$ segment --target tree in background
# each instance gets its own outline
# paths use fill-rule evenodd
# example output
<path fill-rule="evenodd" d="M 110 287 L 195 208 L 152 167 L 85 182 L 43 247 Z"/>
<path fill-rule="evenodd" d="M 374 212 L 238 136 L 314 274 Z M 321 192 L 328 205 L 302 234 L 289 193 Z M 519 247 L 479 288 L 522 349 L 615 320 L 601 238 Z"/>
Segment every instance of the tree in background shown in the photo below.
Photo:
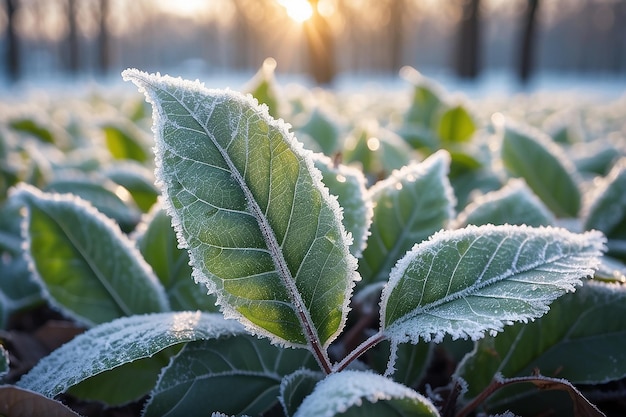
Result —
<path fill-rule="evenodd" d="M 67 70 L 72 74 L 77 74 L 80 68 L 80 57 L 79 50 L 80 48 L 78 34 L 76 0 L 67 0 L 67 18 L 68 24 L 67 47 L 68 53 Z"/>
<path fill-rule="evenodd" d="M 304 22 L 304 28 L 309 54 L 309 71 L 316 83 L 323 85 L 329 84 L 333 81 L 336 72 L 335 65 L 333 40 L 332 29 L 324 17 L 319 13 L 318 6 L 318 0 L 309 0 L 313 11 L 311 18 Z"/>
<path fill-rule="evenodd" d="M 478 76 L 480 68 L 480 0 L 466 0 L 462 5 L 461 19 L 459 23 L 456 59 L 456 73 L 461 78 L 473 79 Z"/>
<path fill-rule="evenodd" d="M 405 5 L 405 0 L 391 0 L 390 6 L 390 16 L 389 23 L 390 33 L 391 63 L 390 61 L 391 69 L 395 74 L 405 63 L 403 53 L 405 31 L 404 22 L 404 17 L 407 5 Z"/>
<path fill-rule="evenodd" d="M 539 4 L 539 0 L 527 0 L 528 3 L 523 18 L 523 24 L 524 24 L 521 41 L 519 58 L 518 77 L 521 83 L 526 84 L 529 80 L 533 70 L 534 64 L 534 47 L 536 35 L 536 17 Z"/>
<path fill-rule="evenodd" d="M 99 47 L 99 60 L 98 64 L 100 73 L 105 75 L 108 71 L 111 63 L 110 50 L 110 42 L 108 24 L 107 20 L 109 11 L 109 0 L 100 0 L 99 27 L 98 41 Z"/>
<path fill-rule="evenodd" d="M 7 16 L 7 43 L 8 43 L 6 51 L 6 69 L 8 77 L 11 81 L 15 81 L 19 79 L 21 71 L 20 62 L 20 50 L 19 41 L 15 25 L 15 13 L 17 9 L 17 0 L 5 0 L 5 4 Z"/>

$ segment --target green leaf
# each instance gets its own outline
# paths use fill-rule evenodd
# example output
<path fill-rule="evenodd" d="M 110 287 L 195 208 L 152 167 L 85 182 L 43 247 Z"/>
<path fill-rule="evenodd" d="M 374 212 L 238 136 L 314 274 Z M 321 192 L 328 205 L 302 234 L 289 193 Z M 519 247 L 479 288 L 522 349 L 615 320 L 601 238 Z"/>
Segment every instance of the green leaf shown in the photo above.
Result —
<path fill-rule="evenodd" d="M 95 327 L 76 337 L 39 361 L 32 369 L 18 381 L 17 386 L 35 391 L 51 398 L 66 391 L 71 387 L 91 377 L 143 358 L 148 358 L 171 346 L 198 340 L 214 339 L 242 334 L 243 330 L 237 322 L 226 320 L 219 314 L 194 312 L 162 313 L 124 317 Z"/>
<path fill-rule="evenodd" d="M 451 146 L 449 150 L 451 158 L 450 174 L 448 175 L 452 178 L 463 176 L 474 171 L 478 171 L 483 165 L 477 158 L 462 150 L 460 146 Z"/>
<path fill-rule="evenodd" d="M 0 414 L 8 417 L 31 416 L 64 417 L 79 417 L 79 415 L 62 403 L 42 396 L 34 392 L 12 386 L 0 386 Z"/>
<path fill-rule="evenodd" d="M 511 180 L 502 189 L 488 193 L 477 198 L 460 213 L 455 223 L 455 227 L 463 227 L 470 224 L 477 225 L 485 225 L 489 224 L 502 225 L 506 224 L 519 225 L 525 224 L 529 226 L 545 226 L 552 225 L 555 221 L 554 217 L 543 204 L 521 180 Z"/>
<path fill-rule="evenodd" d="M 125 202 L 116 192 L 116 185 L 109 181 L 98 179 L 73 178 L 75 179 L 58 179 L 47 184 L 42 190 L 49 193 L 72 194 L 90 202 L 99 211 L 105 215 L 115 220 L 123 231 L 127 232 L 132 230 L 140 220 L 140 212 L 134 204 L 133 200 L 127 197 Z"/>
<path fill-rule="evenodd" d="M 293 417 L 331 417 L 336 415 L 349 416 L 379 416 L 384 415 L 438 417 L 439 413 L 433 404 L 426 398 L 414 391 L 383 376 L 369 372 L 353 371 L 346 371 L 329 375 L 318 383 L 313 393 L 306 397 Z"/>
<path fill-rule="evenodd" d="M 23 183 L 12 196 L 27 207 L 27 215 L 24 220 L 23 234 L 27 244 L 28 261 L 36 279 L 41 283 L 50 302 L 69 316 L 88 325 L 103 323 L 122 316 L 168 310 L 169 306 L 163 288 L 139 252 L 128 238 L 122 234 L 117 225 L 85 201 L 70 195 L 44 193 Z"/>
<path fill-rule="evenodd" d="M 374 205 L 374 212 L 370 235 L 359 266 L 359 270 L 365 283 L 380 281 L 386 281 L 393 266 L 416 242 L 420 242 L 444 227 L 453 216 L 454 196 L 447 177 L 449 166 L 449 154 L 445 151 L 440 151 L 419 164 L 414 163 L 392 174 L 389 178 L 378 183 L 370 189 L 371 200 Z"/>
<path fill-rule="evenodd" d="M 113 157 L 121 160 L 125 159 L 138 161 L 145 164 L 149 157 L 149 152 L 146 144 L 139 130 L 130 125 L 126 126 L 121 126 L 117 124 L 110 123 L 102 126 L 102 130 L 104 134 L 106 146 Z"/>
<path fill-rule="evenodd" d="M 163 185 L 168 212 L 172 217 L 181 244 L 189 250 L 195 278 L 207 284 L 228 316 L 237 318 L 256 333 L 269 337 L 274 341 L 288 346 L 307 346 L 323 357 L 323 351 L 344 327 L 351 290 L 357 277 L 355 258 L 349 254 L 349 241 L 341 221 L 340 208 L 323 185 L 318 171 L 313 168 L 311 158 L 292 137 L 283 123 L 270 118 L 265 109 L 248 97 L 228 91 L 209 90 L 199 83 L 127 70 L 123 77 L 136 83 L 154 106 L 158 179 Z"/>
<path fill-rule="evenodd" d="M 434 129 L 436 117 L 446 107 L 442 99 L 443 93 L 438 85 L 431 80 L 427 78 L 411 67 L 404 67 L 401 71 L 401 76 L 411 82 L 414 86 L 412 102 L 405 116 L 405 123 L 426 127 L 428 129 Z"/>
<path fill-rule="evenodd" d="M 324 378 L 324 374 L 320 372 L 316 372 L 306 369 L 302 369 L 284 377 L 281 383 L 279 400 L 287 417 L 293 416 L 303 401 L 315 388 L 318 382 Z"/>
<path fill-rule="evenodd" d="M 54 136 L 51 130 L 46 127 L 41 123 L 31 118 L 24 118 L 20 119 L 13 120 L 8 124 L 13 130 L 24 133 L 28 133 L 39 140 L 46 143 L 50 143 L 54 144 L 55 140 Z"/>
<path fill-rule="evenodd" d="M 298 134 L 305 134 L 311 137 L 319 148 L 319 151 L 327 155 L 332 155 L 339 150 L 341 145 L 340 140 L 340 130 L 339 123 L 326 111 L 316 106 L 311 113 L 308 120 L 296 130 Z"/>
<path fill-rule="evenodd" d="M 535 193 L 557 217 L 577 217 L 581 204 L 581 194 L 577 184 L 577 174 L 573 165 L 567 158 L 562 150 L 544 133 L 534 130 L 529 127 L 523 128 L 507 124 L 503 127 L 501 155 L 502 161 L 507 170 L 513 175 L 524 179 L 528 185 Z"/>
<path fill-rule="evenodd" d="M 267 105 L 270 116 L 277 118 L 280 116 L 280 102 L 275 79 L 274 74 L 277 63 L 274 58 L 266 58 L 261 67 L 250 81 L 246 87 L 244 87 L 244 91 L 249 93 L 261 104 Z"/>
<path fill-rule="evenodd" d="M 500 189 L 503 185 L 500 177 L 490 169 L 481 168 L 476 170 L 467 171 L 462 174 L 455 177 L 450 176 L 450 180 L 457 202 L 456 208 L 460 210 L 468 204 L 468 200 L 472 199 L 475 194 L 482 194 Z"/>
<path fill-rule="evenodd" d="M 172 310 L 190 310 L 217 311 L 215 304 L 216 300 L 214 295 L 208 295 L 204 284 L 194 282 L 188 254 L 185 250 L 179 248 L 175 233 L 171 225 L 171 219 L 158 203 L 147 216 L 142 224 L 137 228 L 141 231 L 135 237 L 138 248 L 165 288 Z"/>
<path fill-rule="evenodd" d="M 589 281 L 574 293 L 561 298 L 553 303 L 548 314 L 531 323 L 513 325 L 496 337 L 487 337 L 477 342 L 474 351 L 464 359 L 456 372 L 469 384 L 468 399 L 479 394 L 490 382 L 498 372 L 506 377 L 529 376 L 537 370 L 543 375 L 568 379 L 572 384 L 602 384 L 626 377 L 626 353 L 623 348 L 626 338 L 626 290 L 621 286 Z"/>
<path fill-rule="evenodd" d="M 367 196 L 366 181 L 362 171 L 342 164 L 334 164 L 331 159 L 322 154 L 314 154 L 314 165 L 321 171 L 323 183 L 329 188 L 331 194 L 337 196 L 339 203 L 343 210 L 343 223 L 347 231 L 352 235 L 353 241 L 350 247 L 351 252 L 356 258 L 360 257 L 365 246 L 373 214 L 371 202 Z"/>
<path fill-rule="evenodd" d="M 209 415 L 211 411 L 218 410 L 227 414 L 239 414 L 260 415 L 277 404 L 280 384 L 283 376 L 289 374 L 302 367 L 318 366 L 308 351 L 285 349 L 272 345 L 268 341 L 249 336 L 241 336 L 237 337 L 188 343 L 164 370 L 159 379 L 144 410 L 144 417 L 171 415 Z M 203 411 L 198 410 L 198 404 L 202 404 Z M 233 395 L 233 387 L 237 387 L 236 395 Z"/>
<path fill-rule="evenodd" d="M 469 338 L 476 340 L 483 337 L 486 331 L 492 334 L 503 330 L 503 326 L 518 321 L 527 322 L 546 313 L 551 302 L 566 292 L 573 291 L 583 278 L 591 275 L 598 266 L 604 242 L 600 232 L 588 232 L 581 235 L 557 228 L 532 228 L 525 226 L 494 226 L 490 225 L 437 233 L 426 242 L 417 245 L 394 267 L 381 298 L 381 328 L 392 342 L 401 343 L 409 341 L 416 344 L 419 339 L 441 341 L 446 333 L 455 338 Z"/>
<path fill-rule="evenodd" d="M 626 240 L 626 158 L 622 158 L 614 166 L 606 177 L 600 180 L 594 182 L 594 193 L 590 198 L 590 200 L 583 213 L 583 228 L 586 230 L 596 229 L 601 231 L 606 234 L 609 239 L 616 238 Z"/>
<path fill-rule="evenodd" d="M 141 165 L 135 164 L 126 164 L 122 165 L 116 165 L 112 166 L 104 172 L 105 176 L 117 184 L 125 188 L 131 195 L 135 203 L 142 212 L 148 212 L 152 206 L 156 203 L 159 194 L 158 190 L 154 184 L 154 177 L 151 171 Z"/>
<path fill-rule="evenodd" d="M 464 106 L 460 105 L 457 105 L 444 111 L 439 120 L 437 131 L 439 137 L 442 143 L 446 148 L 452 144 L 468 141 L 472 136 L 476 130 L 476 125 L 473 119 Z"/>
<path fill-rule="evenodd" d="M 383 178 L 395 169 L 399 169 L 406 165 L 412 160 L 415 155 L 412 149 L 402 138 L 390 131 L 383 128 L 369 129 L 356 128 L 346 140 L 345 147 L 342 155 L 344 164 L 357 164 L 361 166 L 363 172 L 374 179 Z"/>
<path fill-rule="evenodd" d="M 612 145 L 603 138 L 592 142 L 584 142 L 572 148 L 574 153 L 573 160 L 578 172 L 595 174 L 600 175 L 606 175 L 610 170 L 613 165 L 623 154 L 616 146 Z"/>
<path fill-rule="evenodd" d="M 440 148 L 440 143 L 435 133 L 429 128 L 413 124 L 406 124 L 401 126 L 397 129 L 397 133 L 414 149 L 422 151 L 427 155 L 435 151 Z"/>
<path fill-rule="evenodd" d="M 180 350 L 180 346 L 176 345 L 165 349 L 150 357 L 138 359 L 90 377 L 71 387 L 66 391 L 71 396 L 84 401 L 97 401 L 110 406 L 121 406 L 139 400 L 148 395 L 155 385 L 162 370 L 168 363 L 170 357 Z"/>

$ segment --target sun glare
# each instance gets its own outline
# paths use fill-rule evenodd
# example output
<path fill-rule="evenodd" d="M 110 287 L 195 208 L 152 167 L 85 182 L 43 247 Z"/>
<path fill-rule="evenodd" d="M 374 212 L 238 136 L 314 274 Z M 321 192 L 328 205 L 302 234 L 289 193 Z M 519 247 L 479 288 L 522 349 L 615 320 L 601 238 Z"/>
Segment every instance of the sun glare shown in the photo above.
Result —
<path fill-rule="evenodd" d="M 298 23 L 302 23 L 311 18 L 313 14 L 313 10 L 311 4 L 306 0 L 278 0 L 279 3 L 285 8 L 288 15 L 291 19 Z"/>

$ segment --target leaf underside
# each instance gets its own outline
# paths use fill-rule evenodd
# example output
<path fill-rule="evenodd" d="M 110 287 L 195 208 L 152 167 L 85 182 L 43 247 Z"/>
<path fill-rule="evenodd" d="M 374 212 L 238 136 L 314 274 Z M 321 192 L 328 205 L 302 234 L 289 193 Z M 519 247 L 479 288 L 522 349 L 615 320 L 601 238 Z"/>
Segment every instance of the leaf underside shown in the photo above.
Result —
<path fill-rule="evenodd" d="M 383 290 L 381 306 L 381 327 L 392 341 L 399 342 L 411 341 L 417 343 L 418 339 L 441 341 L 446 332 L 454 338 L 469 338 L 476 340 L 484 336 L 485 332 L 494 333 L 502 330 L 504 325 L 519 321 L 525 321 L 544 315 L 552 301 L 566 292 L 573 291 L 582 279 L 593 274 L 604 246 L 604 238 L 600 232 L 590 232 L 580 235 L 558 228 L 532 228 L 525 226 L 495 226 L 487 225 L 437 233 L 428 241 L 415 246 L 394 268 L 387 286 Z"/>
<path fill-rule="evenodd" d="M 167 206 L 182 245 L 189 250 L 195 279 L 205 283 L 211 292 L 215 293 L 226 317 L 236 317 L 255 333 L 267 336 L 276 342 L 291 346 L 327 346 L 341 330 L 346 320 L 348 302 L 356 275 L 356 260 L 348 253 L 349 241 L 342 225 L 339 206 L 323 185 L 318 171 L 313 168 L 311 158 L 291 136 L 282 122 L 271 119 L 266 110 L 249 97 L 228 91 L 210 90 L 199 84 L 127 69 L 122 75 L 137 84 L 153 105 L 156 143 L 157 176 L 163 187 Z"/>

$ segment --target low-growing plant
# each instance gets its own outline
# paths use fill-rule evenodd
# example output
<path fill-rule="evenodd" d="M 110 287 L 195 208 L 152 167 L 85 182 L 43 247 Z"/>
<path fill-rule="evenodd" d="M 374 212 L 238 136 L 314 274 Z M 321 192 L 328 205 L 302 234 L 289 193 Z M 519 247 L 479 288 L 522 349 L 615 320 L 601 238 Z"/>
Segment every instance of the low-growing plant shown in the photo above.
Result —
<path fill-rule="evenodd" d="M 23 291 L 49 303 L 88 329 L 44 358 L 12 386 L 0 392 L 11 412 L 24 397 L 63 416 L 75 413 L 51 400 L 63 394 L 115 406 L 143 400 L 143 416 L 208 415 L 323 416 L 345 415 L 466 416 L 475 413 L 510 415 L 550 411 L 558 415 L 604 416 L 588 397 L 601 399 L 599 389 L 626 376 L 623 275 L 626 207 L 626 166 L 621 158 L 584 202 L 579 171 L 562 149 L 541 131 L 504 122 L 500 114 L 481 132 L 478 120 L 459 102 L 448 102 L 429 84 L 415 79 L 415 97 L 404 120 L 386 127 L 395 139 L 376 138 L 355 125 L 352 162 L 361 162 L 361 170 L 340 161 L 346 145 L 331 137 L 333 156 L 307 151 L 281 119 L 275 119 L 250 95 L 208 89 L 199 83 L 127 69 L 122 76 L 136 84 L 152 106 L 156 178 L 161 198 L 155 205 L 156 192 L 135 169 L 109 170 L 105 180 L 57 178 L 40 188 L 22 183 L 13 188 L 3 210 L 11 217 L 23 206 L 22 250 L 12 229 L 0 236 L 7 257 L 2 269 L 43 292 Z M 124 143 L 137 150 L 130 134 L 119 135 L 106 123 L 106 144 L 116 159 L 128 154 Z M 314 109 L 301 131 L 322 133 L 313 125 L 321 113 Z M 489 146 L 486 137 L 498 137 L 497 156 Z M 415 155 L 393 150 L 397 139 Z M 434 376 L 433 366 L 455 366 Z M 405 157 L 411 162 L 397 170 L 390 169 Z M 259 101 L 277 103 L 278 98 L 258 96 Z M 257 93 L 276 94 L 266 85 Z M 6 373 L 10 367 L 8 355 L 2 364 Z M 5 315 L 15 310 L 3 302 Z"/>

